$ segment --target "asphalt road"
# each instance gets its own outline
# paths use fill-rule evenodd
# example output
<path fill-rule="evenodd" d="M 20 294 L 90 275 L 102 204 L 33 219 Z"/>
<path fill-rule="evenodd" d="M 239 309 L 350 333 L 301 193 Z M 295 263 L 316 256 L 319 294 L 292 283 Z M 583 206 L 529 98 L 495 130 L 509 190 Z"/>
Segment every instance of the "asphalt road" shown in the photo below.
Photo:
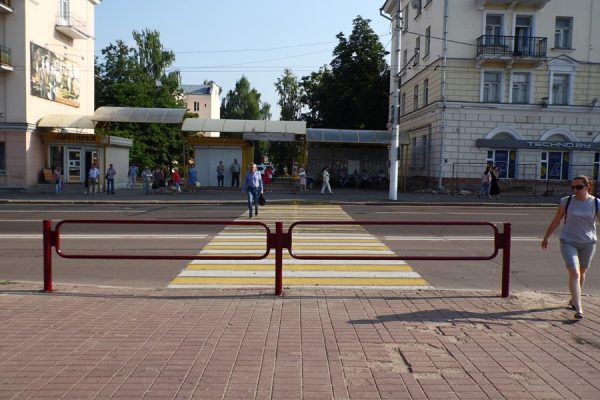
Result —
<path fill-rule="evenodd" d="M 482 221 L 496 223 L 502 231 L 504 222 L 512 224 L 511 291 L 528 290 L 562 292 L 567 291 L 567 276 L 559 251 L 557 234 L 553 237 L 548 252 L 540 249 L 541 238 L 555 210 L 553 207 L 502 207 L 494 208 L 446 206 L 346 205 L 342 208 L 355 220 L 382 221 L 452 221 L 465 222 Z M 76 205 L 23 204 L 19 205 L 0 205 L 0 281 L 27 281 L 42 282 L 42 220 L 93 219 L 174 220 L 189 221 L 233 221 L 245 211 L 241 205 Z M 61 243 L 66 251 L 78 254 L 174 254 L 193 255 L 224 227 L 216 222 L 212 225 L 191 226 L 173 225 L 102 225 L 74 224 L 63 228 Z M 475 256 L 490 255 L 493 251 L 492 228 L 488 226 L 429 225 L 425 226 L 370 225 L 364 227 L 398 254 L 406 257 L 431 256 Z M 163 288 L 186 266 L 187 261 L 93 260 L 64 259 L 54 255 L 53 260 L 53 282 L 87 285 Z M 501 254 L 489 261 L 427 261 L 409 260 L 409 264 L 435 288 L 500 290 Z M 600 294 L 600 276 L 592 265 L 585 289 L 586 293 Z"/>

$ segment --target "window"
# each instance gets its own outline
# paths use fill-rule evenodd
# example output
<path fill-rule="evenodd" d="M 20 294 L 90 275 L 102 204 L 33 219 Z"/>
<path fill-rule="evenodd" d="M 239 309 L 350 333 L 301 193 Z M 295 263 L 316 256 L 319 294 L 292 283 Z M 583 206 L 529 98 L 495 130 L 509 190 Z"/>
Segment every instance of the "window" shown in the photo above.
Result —
<path fill-rule="evenodd" d="M 194 101 L 193 108 L 194 111 L 199 111 L 200 109 L 200 103 L 196 101 Z"/>
<path fill-rule="evenodd" d="M 420 167 L 424 168 L 426 167 L 427 157 L 428 153 L 429 155 L 428 142 L 428 138 L 427 134 L 422 136 L 421 153 Z"/>
<path fill-rule="evenodd" d="M 486 14 L 485 43 L 488 46 L 497 46 L 501 45 L 503 30 L 503 15 Z"/>
<path fill-rule="evenodd" d="M 63 18 L 67 18 L 69 17 L 70 9 L 70 0 L 60 0 L 60 16 Z"/>
<path fill-rule="evenodd" d="M 408 51 L 409 50 L 405 49 L 403 51 L 403 68 L 407 66 L 408 60 Z"/>
<path fill-rule="evenodd" d="M 489 150 L 487 157 L 487 165 L 494 165 L 498 168 L 499 178 L 515 178 L 516 174 L 516 150 Z"/>
<path fill-rule="evenodd" d="M 530 83 L 530 73 L 514 73 L 512 76 L 512 87 L 511 91 L 512 99 L 512 103 L 526 104 L 529 103 Z"/>
<path fill-rule="evenodd" d="M 415 65 L 419 64 L 420 54 L 420 37 L 417 37 L 415 43 L 414 56 L 414 60 L 413 65 Z"/>
<path fill-rule="evenodd" d="M 416 11 L 415 20 L 421 13 L 422 8 L 421 1 L 422 0 L 411 0 L 411 5 Z"/>
<path fill-rule="evenodd" d="M 416 168 L 417 162 L 417 158 L 419 153 L 420 153 L 418 148 L 417 145 L 417 138 L 415 137 L 412 138 L 412 142 L 411 161 L 411 168 Z"/>
<path fill-rule="evenodd" d="M 501 83 L 501 72 L 484 72 L 483 77 L 483 85 L 482 102 L 501 102 L 501 95 L 500 91 Z"/>
<path fill-rule="evenodd" d="M 555 42 L 554 47 L 561 49 L 570 49 L 572 45 L 572 25 L 573 19 L 569 17 L 556 17 L 555 38 Z"/>
<path fill-rule="evenodd" d="M 403 23 L 402 27 L 402 31 L 405 32 L 408 30 L 408 25 L 409 9 L 409 5 L 407 4 L 404 9 L 402 13 L 402 23 Z"/>
<path fill-rule="evenodd" d="M 424 57 L 426 57 L 428 56 L 430 52 L 431 34 L 431 28 L 430 26 L 426 28 L 425 37 L 425 42 Z"/>
<path fill-rule="evenodd" d="M 411 165 L 411 168 L 416 168 L 423 169 L 426 167 L 428 151 L 428 139 L 427 135 L 424 135 L 419 138 L 415 137 L 412 138 Z"/>
<path fill-rule="evenodd" d="M 415 85 L 414 87 L 413 100 L 413 111 L 418 109 L 419 93 L 419 89 L 418 85 Z"/>
<path fill-rule="evenodd" d="M 401 114 L 404 114 L 405 112 L 406 97 L 406 93 L 403 92 L 401 96 Z"/>
<path fill-rule="evenodd" d="M 568 180 L 569 176 L 569 152 L 541 152 L 540 179 L 545 180 Z"/>
<path fill-rule="evenodd" d="M 6 154 L 5 151 L 6 151 L 4 142 L 0 142 L 0 172 L 5 173 L 6 171 L 6 166 L 5 162 L 6 158 Z"/>
<path fill-rule="evenodd" d="M 64 165 L 63 146 L 49 145 L 49 158 L 48 156 L 49 165 L 47 167 L 54 169 L 59 166 L 64 169 Z"/>
<path fill-rule="evenodd" d="M 552 99 L 551 104 L 558 105 L 568 105 L 569 83 L 569 74 L 553 74 L 552 83 Z"/>
<path fill-rule="evenodd" d="M 425 79 L 423 83 L 423 104 L 425 107 L 428 103 L 428 79 Z"/>

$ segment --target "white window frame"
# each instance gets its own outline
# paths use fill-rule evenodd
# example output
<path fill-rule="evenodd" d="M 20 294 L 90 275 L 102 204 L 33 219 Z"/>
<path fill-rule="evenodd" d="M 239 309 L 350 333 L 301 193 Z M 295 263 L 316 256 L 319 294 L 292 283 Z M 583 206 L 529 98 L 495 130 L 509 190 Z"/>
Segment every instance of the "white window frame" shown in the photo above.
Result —
<path fill-rule="evenodd" d="M 415 40 L 414 57 L 413 65 L 418 65 L 420 60 L 420 38 L 418 35 Z"/>
<path fill-rule="evenodd" d="M 504 74 L 502 70 L 482 69 L 480 75 L 480 102 L 491 103 L 496 103 L 494 102 L 502 103 L 504 98 Z M 484 78 L 486 73 L 499 73 L 500 78 L 499 83 L 499 88 L 498 101 L 494 101 L 492 102 L 484 100 L 484 86 L 485 82 Z"/>
<path fill-rule="evenodd" d="M 559 49 L 572 49 L 573 41 L 573 34 L 574 18 L 572 17 L 560 16 L 556 16 L 555 21 L 554 45 L 554 48 Z M 566 46 L 558 45 L 564 40 L 564 36 L 565 30 L 563 29 L 559 29 L 557 25 L 558 19 L 569 20 L 570 24 L 568 29 L 569 35 L 568 45 Z M 560 39 L 556 41 L 557 33 L 560 35 Z"/>
<path fill-rule="evenodd" d="M 549 81 L 548 96 L 548 105 L 572 105 L 573 94 L 573 90 L 575 74 L 574 72 L 569 73 L 568 71 L 550 71 Z M 554 104 L 553 83 L 555 74 L 558 75 L 567 75 L 567 100 L 566 104 Z"/>
<path fill-rule="evenodd" d="M 508 95 L 509 97 L 508 102 L 513 104 L 513 74 L 527 74 L 529 77 L 528 81 L 529 81 L 528 91 L 527 96 L 527 104 L 532 104 L 533 102 L 534 75 L 528 70 L 513 70 L 510 72 L 509 83 L 509 91 Z M 523 104 L 522 102 L 517 104 Z"/>
<path fill-rule="evenodd" d="M 507 17 L 508 13 L 500 10 L 496 10 L 492 11 L 485 11 L 483 15 L 482 26 L 482 35 L 487 35 L 486 31 L 487 23 L 486 24 L 488 14 L 491 15 L 498 15 L 502 16 L 502 25 L 501 34 L 502 36 L 506 36 L 508 31 L 507 30 Z"/>
<path fill-rule="evenodd" d="M 574 86 L 576 75 L 576 67 L 574 63 L 569 62 L 559 59 L 555 59 L 548 62 L 549 73 L 548 90 L 548 104 L 552 106 L 554 102 L 553 95 L 553 86 L 554 74 L 569 74 L 568 85 L 568 98 L 567 105 L 572 105 L 573 99 Z"/>

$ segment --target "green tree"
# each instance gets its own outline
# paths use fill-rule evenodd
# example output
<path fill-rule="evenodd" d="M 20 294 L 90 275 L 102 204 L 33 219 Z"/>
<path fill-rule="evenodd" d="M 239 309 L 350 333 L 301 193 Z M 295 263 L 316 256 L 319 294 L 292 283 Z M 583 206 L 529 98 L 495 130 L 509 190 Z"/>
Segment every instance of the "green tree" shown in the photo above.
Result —
<path fill-rule="evenodd" d="M 297 78 L 290 69 L 286 68 L 282 77 L 278 78 L 275 84 L 276 91 L 279 97 L 278 104 L 280 107 L 280 119 L 287 121 L 296 121 L 301 120 L 302 100 L 302 88 Z M 268 145 L 268 156 L 271 161 L 280 168 L 284 165 L 288 165 L 291 169 L 291 165 L 294 160 L 299 161 L 301 156 L 302 144 L 297 142 L 288 142 L 270 141 Z M 281 169 L 277 173 L 282 174 Z"/>
<path fill-rule="evenodd" d="M 182 108 L 183 104 L 180 89 L 180 77 L 178 72 L 167 72 L 176 59 L 174 53 L 163 49 L 158 31 L 145 30 L 141 32 L 133 31 L 132 35 L 136 43 L 136 47 L 129 47 L 120 39 L 114 44 L 110 44 L 102 50 L 103 61 L 96 60 L 95 77 L 96 89 L 96 106 L 148 107 L 163 108 Z M 133 138 L 133 147 L 130 155 L 131 161 L 141 165 L 168 165 L 174 160 L 183 161 L 183 144 L 179 127 L 173 125 L 109 123 L 99 127 L 100 133 Z"/>
<path fill-rule="evenodd" d="M 236 82 L 234 90 L 229 90 L 221 104 L 221 119 L 267 120 L 271 119 L 270 104 L 261 101 L 261 95 L 256 89 L 251 87 L 249 80 L 244 75 Z M 254 162 L 259 163 L 263 162 L 263 156 L 267 150 L 267 142 L 262 142 L 254 141 Z"/>
<path fill-rule="evenodd" d="M 325 66 L 318 71 L 302 78 L 302 86 L 305 92 L 303 99 L 309 110 L 304 116 L 309 126 L 319 127 L 358 129 L 385 129 L 388 118 L 389 68 L 385 60 L 386 51 L 369 24 L 370 20 L 357 16 L 353 21 L 353 31 L 347 39 L 343 33 L 336 35 L 338 43 L 333 52 L 334 57 L 329 67 Z"/>

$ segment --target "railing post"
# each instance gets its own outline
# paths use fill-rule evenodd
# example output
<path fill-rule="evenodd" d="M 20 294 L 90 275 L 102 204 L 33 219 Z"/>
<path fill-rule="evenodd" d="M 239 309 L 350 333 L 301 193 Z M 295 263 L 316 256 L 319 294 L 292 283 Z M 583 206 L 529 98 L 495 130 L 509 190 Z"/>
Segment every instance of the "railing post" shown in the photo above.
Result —
<path fill-rule="evenodd" d="M 276 222 L 275 245 L 275 263 L 276 261 L 275 270 L 275 295 L 280 297 L 283 293 L 282 282 L 283 246 L 283 222 Z"/>
<path fill-rule="evenodd" d="M 503 238 L 504 243 L 503 244 L 502 267 L 502 290 L 501 297 L 505 298 L 509 296 L 510 288 L 510 267 L 511 245 L 511 223 L 504 223 Z"/>
<path fill-rule="evenodd" d="M 52 226 L 52 220 L 43 220 L 43 271 L 44 287 L 43 291 L 47 293 L 52 293 Z"/>

